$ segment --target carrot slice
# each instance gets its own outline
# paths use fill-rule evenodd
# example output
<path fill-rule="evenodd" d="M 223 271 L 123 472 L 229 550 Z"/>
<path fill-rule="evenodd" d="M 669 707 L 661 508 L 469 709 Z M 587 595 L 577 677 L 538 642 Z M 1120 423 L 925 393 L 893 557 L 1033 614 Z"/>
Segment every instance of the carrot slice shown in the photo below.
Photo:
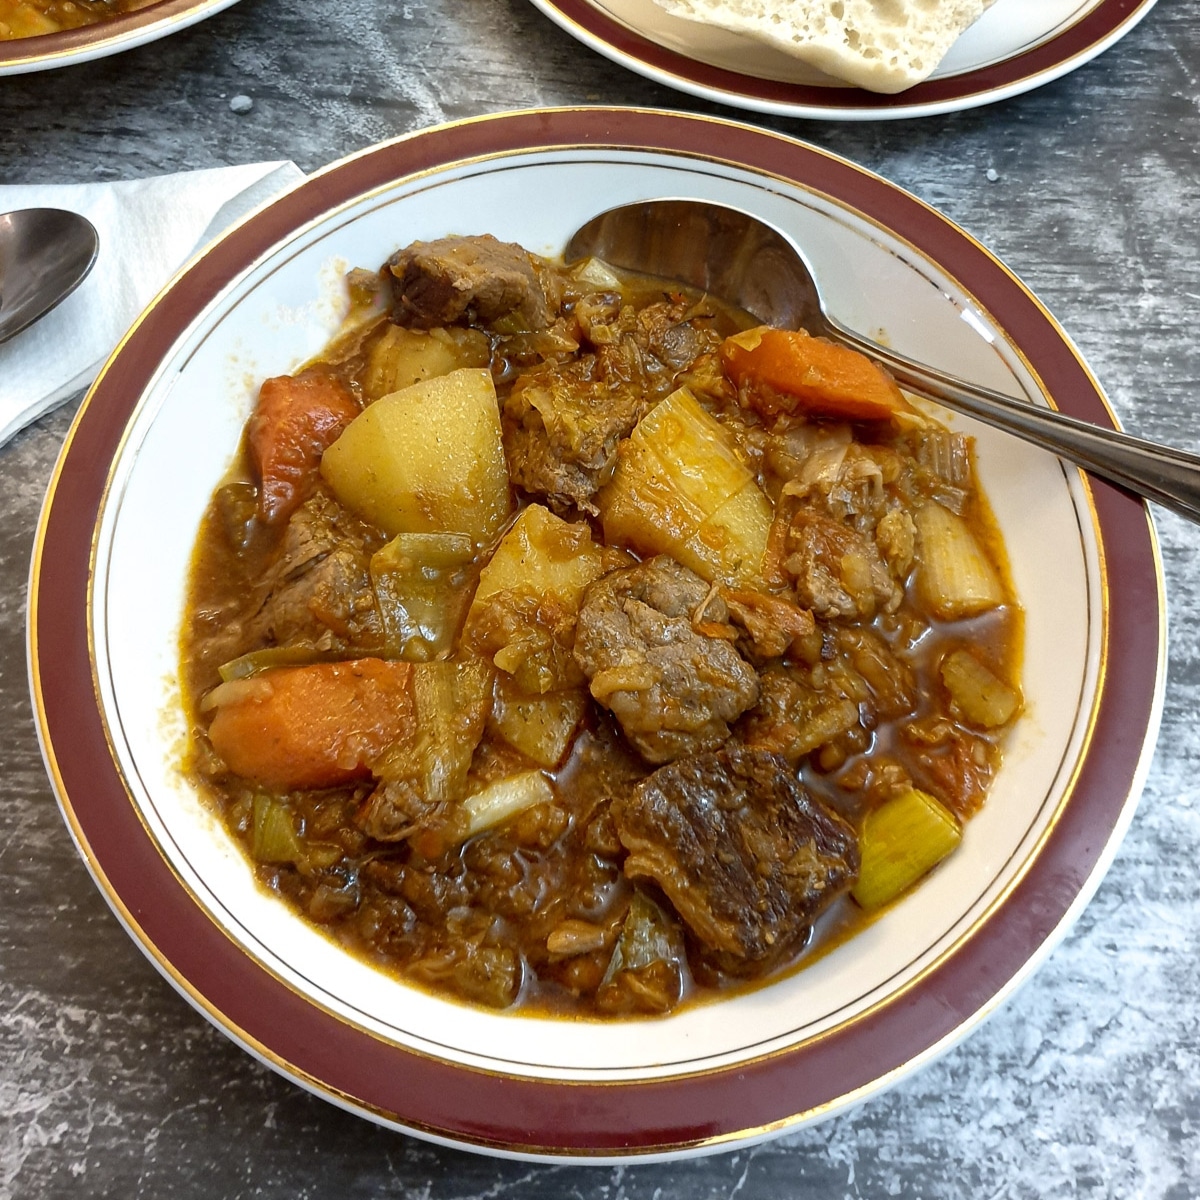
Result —
<path fill-rule="evenodd" d="M 361 410 L 345 385 L 335 377 L 319 369 L 267 379 L 261 387 L 257 406 L 248 424 L 249 449 L 260 478 L 259 516 L 270 525 L 285 520 L 307 497 L 316 478 L 323 452 Z"/>
<path fill-rule="evenodd" d="M 414 733 L 415 721 L 411 664 L 367 658 L 351 661 L 269 669 L 253 677 L 220 685 L 209 697 L 217 710 L 208 732 L 214 750 L 234 773 L 277 789 L 330 787 L 371 776 L 371 765 L 391 744 Z"/>
<path fill-rule="evenodd" d="M 761 416 L 773 417 L 782 412 L 850 420 L 885 420 L 899 412 L 912 411 L 894 380 L 876 364 L 858 352 L 804 332 L 760 327 L 727 338 L 719 352 L 727 375 Z"/>

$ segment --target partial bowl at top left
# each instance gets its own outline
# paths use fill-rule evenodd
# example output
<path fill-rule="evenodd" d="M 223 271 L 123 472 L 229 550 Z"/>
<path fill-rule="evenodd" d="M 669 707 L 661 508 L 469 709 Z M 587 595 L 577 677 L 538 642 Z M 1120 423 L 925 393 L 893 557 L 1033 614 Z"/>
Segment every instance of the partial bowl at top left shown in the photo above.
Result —
<path fill-rule="evenodd" d="M 22 74 L 75 65 L 111 55 L 160 39 L 196 23 L 232 5 L 237 0 L 159 0 L 144 7 L 73 29 L 65 29 L 34 36 L 0 40 L 0 76 Z"/>

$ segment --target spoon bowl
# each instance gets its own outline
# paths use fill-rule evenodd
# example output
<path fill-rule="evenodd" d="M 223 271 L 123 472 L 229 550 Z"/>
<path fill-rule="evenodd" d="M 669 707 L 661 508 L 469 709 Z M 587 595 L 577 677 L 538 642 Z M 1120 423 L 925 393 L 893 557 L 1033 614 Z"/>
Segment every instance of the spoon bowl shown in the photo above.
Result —
<path fill-rule="evenodd" d="M 74 212 L 47 208 L 34 208 L 0 214 L 0 343 L 10 339 L 53 309 L 77 287 L 89 273 L 98 255 L 99 238 L 90 221 Z"/>
<path fill-rule="evenodd" d="M 615 207 L 589 220 L 569 239 L 563 255 L 568 262 L 593 256 L 617 267 L 676 280 L 704 290 L 774 326 L 805 330 L 863 353 L 883 365 L 908 390 L 1019 437 L 1200 524 L 1200 456 L 1106 429 L 974 384 L 896 353 L 842 324 L 828 310 L 815 275 L 799 247 L 781 231 L 747 212 L 708 201 L 664 198 Z"/>

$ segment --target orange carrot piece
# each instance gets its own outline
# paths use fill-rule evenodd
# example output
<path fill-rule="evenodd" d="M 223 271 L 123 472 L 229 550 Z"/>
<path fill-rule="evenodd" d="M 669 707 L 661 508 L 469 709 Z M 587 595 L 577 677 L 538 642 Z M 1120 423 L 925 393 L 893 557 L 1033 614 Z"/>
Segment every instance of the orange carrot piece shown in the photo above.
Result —
<path fill-rule="evenodd" d="M 269 525 L 285 520 L 307 497 L 318 471 L 322 453 L 361 410 L 345 385 L 334 376 L 318 369 L 267 379 L 261 386 L 258 403 L 248 425 L 249 448 L 260 478 L 259 515 Z"/>
<path fill-rule="evenodd" d="M 234 773 L 277 789 L 331 787 L 371 776 L 371 765 L 391 744 L 414 733 L 415 719 L 411 664 L 367 658 L 358 660 L 269 669 L 253 677 L 224 684 L 213 695 L 217 710 L 208 732 L 214 750 Z"/>
<path fill-rule="evenodd" d="M 773 417 L 783 412 L 850 420 L 885 420 L 897 413 L 911 410 L 892 377 L 864 355 L 821 338 L 814 338 L 805 332 L 761 327 L 727 338 L 719 353 L 728 378 L 746 395 L 748 403 L 764 416 Z"/>

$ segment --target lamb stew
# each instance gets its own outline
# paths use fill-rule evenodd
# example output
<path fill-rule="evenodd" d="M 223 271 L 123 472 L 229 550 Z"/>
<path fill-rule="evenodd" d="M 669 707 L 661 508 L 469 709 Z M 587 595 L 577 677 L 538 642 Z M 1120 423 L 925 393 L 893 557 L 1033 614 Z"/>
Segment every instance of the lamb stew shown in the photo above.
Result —
<path fill-rule="evenodd" d="M 763 328 L 704 294 L 617 273 L 595 260 L 565 266 L 484 235 L 415 244 L 348 280 L 358 317 L 314 362 L 263 383 L 235 467 L 213 495 L 195 547 L 180 649 L 192 728 L 188 765 L 264 885 L 356 955 L 434 993 L 497 1008 L 590 1017 L 647 1016 L 768 980 L 844 937 L 949 855 L 984 798 L 1020 704 L 1021 612 L 1008 582 L 1002 546 L 975 478 L 972 442 L 919 412 L 876 364 L 807 334 Z"/>

